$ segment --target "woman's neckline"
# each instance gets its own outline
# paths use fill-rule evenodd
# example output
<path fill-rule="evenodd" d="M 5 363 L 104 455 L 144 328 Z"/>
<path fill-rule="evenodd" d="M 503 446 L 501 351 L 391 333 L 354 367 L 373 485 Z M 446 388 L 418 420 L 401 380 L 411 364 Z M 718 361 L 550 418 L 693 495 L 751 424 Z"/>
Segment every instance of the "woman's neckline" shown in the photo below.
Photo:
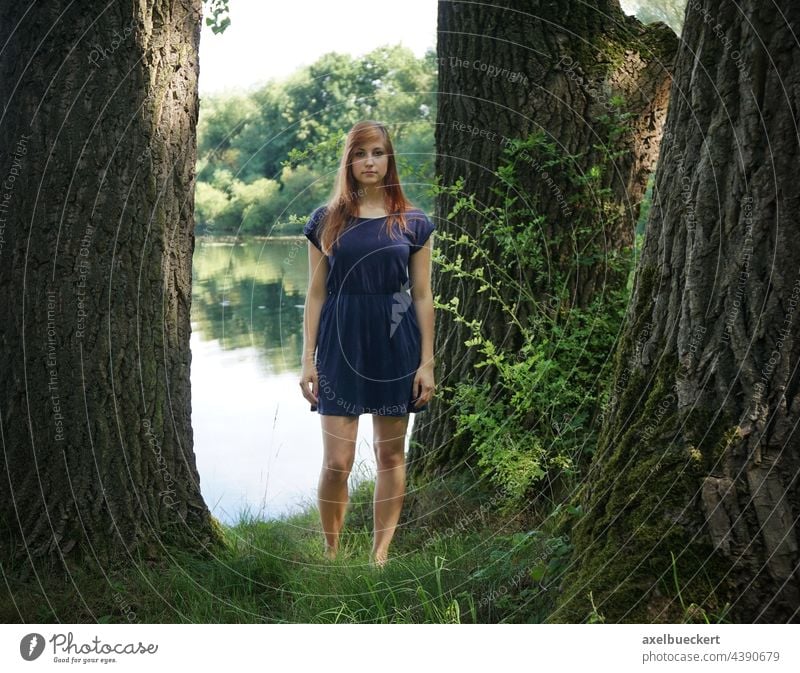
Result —
<path fill-rule="evenodd" d="M 364 220 L 385 219 L 391 215 L 388 213 L 383 215 L 375 217 L 367 217 L 353 216 L 357 219 Z M 409 210 L 405 211 L 405 214 L 410 214 L 414 212 L 413 208 L 412 210 Z"/>

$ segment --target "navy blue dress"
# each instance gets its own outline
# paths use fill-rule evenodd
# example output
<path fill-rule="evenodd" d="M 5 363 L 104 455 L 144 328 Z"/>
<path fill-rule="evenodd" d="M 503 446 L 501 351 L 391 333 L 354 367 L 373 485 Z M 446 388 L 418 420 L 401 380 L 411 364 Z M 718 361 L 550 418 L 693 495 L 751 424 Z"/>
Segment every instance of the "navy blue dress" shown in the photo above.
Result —
<path fill-rule="evenodd" d="M 415 209 L 404 213 L 410 231 L 401 235 L 396 223 L 394 240 L 385 233 L 386 216 L 375 218 L 351 218 L 328 258 L 327 297 L 321 309 L 315 359 L 319 382 L 317 410 L 321 414 L 352 416 L 368 413 L 385 416 L 401 416 L 426 410 L 428 405 L 415 407 L 413 385 L 416 372 L 421 363 L 421 339 L 417 317 L 410 292 L 408 266 L 410 256 L 419 250 L 436 227 L 423 211 Z M 303 230 L 307 238 L 321 251 L 317 231 L 327 207 L 321 206 L 314 211 Z"/>

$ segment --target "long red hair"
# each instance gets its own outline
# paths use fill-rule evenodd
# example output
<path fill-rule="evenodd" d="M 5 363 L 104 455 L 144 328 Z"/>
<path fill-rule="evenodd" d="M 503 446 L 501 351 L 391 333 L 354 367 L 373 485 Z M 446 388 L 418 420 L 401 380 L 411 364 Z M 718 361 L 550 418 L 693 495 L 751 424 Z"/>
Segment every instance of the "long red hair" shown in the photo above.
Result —
<path fill-rule="evenodd" d="M 319 225 L 318 238 L 323 250 L 328 252 L 351 217 L 357 217 L 359 197 L 363 189 L 356 180 L 351 169 L 354 153 L 358 147 L 374 141 L 382 141 L 387 154 L 387 171 L 383 182 L 385 211 L 389 214 L 386 221 L 386 231 L 390 238 L 394 238 L 394 225 L 397 224 L 401 232 L 407 231 L 408 227 L 404 213 L 416 207 L 406 198 L 399 180 L 393 146 L 388 131 L 382 122 L 371 120 L 364 120 L 355 124 L 346 135 L 345 144 L 332 193 L 327 203 L 326 213 Z"/>

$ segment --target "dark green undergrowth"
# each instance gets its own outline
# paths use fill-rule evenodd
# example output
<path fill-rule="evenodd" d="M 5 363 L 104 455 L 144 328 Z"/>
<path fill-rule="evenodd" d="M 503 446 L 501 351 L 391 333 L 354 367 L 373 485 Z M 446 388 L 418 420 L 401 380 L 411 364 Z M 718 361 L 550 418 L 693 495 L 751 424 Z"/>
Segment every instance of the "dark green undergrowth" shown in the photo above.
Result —
<path fill-rule="evenodd" d="M 621 152 L 618 139 L 626 135 L 630 113 L 624 112 L 624 100 L 614 99 L 614 115 L 606 115 L 596 122 L 605 142 L 593 148 L 592 159 L 565 153 L 540 131 L 505 146 L 493 191 L 500 205 L 486 205 L 464 190 L 463 181 L 435 188 L 453 204 L 449 217 L 455 220 L 480 222 L 474 237 L 438 232 L 439 245 L 446 244 L 447 256 L 435 249 L 434 259 L 440 274 L 455 277 L 485 298 L 480 306 L 497 305 L 499 321 L 509 327 L 501 331 L 502 343 L 490 336 L 495 331 L 481 317 L 463 312 L 458 297 L 438 300 L 435 307 L 466 327 L 471 337 L 463 343 L 475 353 L 476 379 L 485 367 L 493 374 L 484 381 L 465 380 L 443 387 L 455 407 L 456 437 L 466 436 L 481 473 L 506 493 L 505 507 L 520 509 L 544 495 L 544 509 L 550 509 L 567 498 L 586 473 L 596 448 L 603 407 L 610 393 L 613 352 L 629 300 L 636 246 L 613 248 L 606 242 L 607 231 L 616 231 L 625 214 L 607 181 Z M 555 174 L 565 189 L 555 186 L 545 196 L 528 192 L 522 179 L 535 166 L 540 182 Z M 597 277 L 600 285 L 584 304 L 576 301 L 578 277 Z M 556 199 L 555 193 L 562 197 L 567 212 L 549 213 L 542 199 Z"/>
<path fill-rule="evenodd" d="M 372 481 L 362 481 L 352 491 L 338 558 L 330 563 L 322 557 L 323 541 L 317 508 L 311 504 L 301 513 L 277 520 L 259 521 L 243 513 L 235 526 L 223 526 L 227 543 L 224 552 L 208 557 L 185 550 L 171 550 L 168 560 L 135 559 L 126 565 L 100 568 L 88 562 L 69 563 L 68 574 L 41 565 L 31 568 L 2 566 L 0 617 L 4 623 L 36 622 L 45 623 L 451 623 L 543 622 L 553 607 L 554 587 L 570 547 L 566 540 L 548 535 L 556 520 L 534 525 L 524 514 L 501 514 L 494 505 L 498 498 L 462 478 L 410 486 L 401 522 L 392 544 L 389 563 L 381 570 L 368 565 L 372 539 Z"/>

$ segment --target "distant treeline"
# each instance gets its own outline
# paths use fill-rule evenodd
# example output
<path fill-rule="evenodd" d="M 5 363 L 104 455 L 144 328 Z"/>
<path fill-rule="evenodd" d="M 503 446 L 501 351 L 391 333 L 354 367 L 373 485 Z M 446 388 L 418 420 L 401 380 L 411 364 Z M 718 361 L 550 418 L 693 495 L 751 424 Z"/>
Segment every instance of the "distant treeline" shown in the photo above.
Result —
<path fill-rule="evenodd" d="M 378 119 L 388 125 L 397 155 L 401 180 L 411 201 L 429 211 L 433 200 L 425 188 L 434 181 L 434 130 L 437 70 L 434 50 L 419 59 L 408 48 L 386 46 L 358 58 L 346 54 L 328 53 L 283 81 L 271 81 L 253 92 L 202 98 L 198 128 L 198 157 L 196 199 L 197 234 L 274 234 L 301 233 L 301 221 L 317 206 L 325 201 L 331 189 L 346 131 L 360 119 Z"/>

